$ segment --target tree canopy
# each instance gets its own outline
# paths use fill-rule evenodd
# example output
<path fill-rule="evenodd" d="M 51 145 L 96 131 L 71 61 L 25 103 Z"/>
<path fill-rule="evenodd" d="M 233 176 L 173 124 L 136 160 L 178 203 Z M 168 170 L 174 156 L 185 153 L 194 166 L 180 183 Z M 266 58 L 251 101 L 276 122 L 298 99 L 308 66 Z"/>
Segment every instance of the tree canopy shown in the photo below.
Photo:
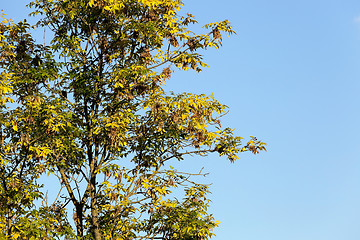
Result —
<path fill-rule="evenodd" d="M 242 138 L 233 134 L 233 129 L 221 127 L 220 119 L 227 111 L 227 107 L 210 96 L 187 93 L 176 94 L 164 91 L 163 86 L 175 69 L 200 71 L 207 66 L 198 50 L 221 47 L 223 35 L 234 33 L 228 20 L 205 25 L 206 33 L 201 35 L 190 30 L 192 25 L 197 23 L 193 15 L 181 13 L 183 2 L 179 0 L 36 0 L 27 5 L 33 9 L 32 15 L 40 17 L 36 25 L 30 25 L 26 20 L 16 23 L 1 14 L 0 36 L 0 239 L 209 239 L 213 234 L 211 230 L 219 224 L 207 210 L 209 201 L 207 197 L 208 185 L 195 182 L 192 177 L 203 173 L 188 173 L 171 167 L 172 161 L 184 161 L 187 156 L 201 157 L 216 153 L 234 162 L 240 152 L 250 151 L 255 154 L 265 149 L 265 144 L 254 137 L 242 144 Z M 54 202 L 48 202 L 43 190 L 48 186 L 39 185 L 39 178 L 45 174 L 57 176 L 61 185 L 58 196 Z M 43 28 L 51 30 L 51 43 L 47 44 L 33 36 L 34 30 Z M 184 192 L 182 200 L 172 194 L 175 188 Z"/>

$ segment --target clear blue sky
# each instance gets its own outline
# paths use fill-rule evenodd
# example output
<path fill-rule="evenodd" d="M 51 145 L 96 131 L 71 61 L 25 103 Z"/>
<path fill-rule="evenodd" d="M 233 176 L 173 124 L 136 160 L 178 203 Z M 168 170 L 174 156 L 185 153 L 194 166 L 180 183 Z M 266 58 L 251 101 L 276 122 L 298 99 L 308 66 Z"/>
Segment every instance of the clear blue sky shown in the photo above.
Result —
<path fill-rule="evenodd" d="M 212 202 L 211 211 L 222 224 L 216 231 L 215 240 L 360 240 L 360 234 L 360 80 L 360 2 L 352 0 L 306 0 L 300 1 L 278 0 L 253 0 L 249 1 L 227 0 L 185 0 L 185 10 L 194 14 L 201 24 L 226 19 L 230 20 L 238 34 L 224 41 L 224 47 L 217 51 L 208 51 L 205 56 L 210 68 L 199 74 L 191 72 L 178 73 L 169 81 L 167 88 L 179 92 L 213 93 L 217 99 L 231 108 L 222 125 L 232 126 L 240 136 L 254 135 L 268 143 L 268 152 L 255 156 L 248 154 L 240 155 L 240 159 L 234 165 L 215 155 L 205 159 L 190 159 L 185 163 L 188 168 L 205 166 L 206 171 L 211 173 L 206 181 L 212 182 Z M 24 19 L 25 13 L 22 7 L 24 0 L 0 0 L 2 9 L 16 19 Z"/>

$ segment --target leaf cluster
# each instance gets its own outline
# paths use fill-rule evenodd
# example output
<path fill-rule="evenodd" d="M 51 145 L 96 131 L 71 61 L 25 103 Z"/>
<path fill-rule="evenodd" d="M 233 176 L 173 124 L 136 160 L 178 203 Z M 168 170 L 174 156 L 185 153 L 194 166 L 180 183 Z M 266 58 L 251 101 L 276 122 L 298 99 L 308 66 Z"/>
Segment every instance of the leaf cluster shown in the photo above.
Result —
<path fill-rule="evenodd" d="M 98 239 L 209 239 L 213 234 L 211 230 L 219 224 L 207 210 L 209 202 L 207 198 L 208 186 L 194 181 L 195 177 L 207 175 L 201 172 L 195 173 L 182 172 L 169 167 L 172 161 L 185 161 L 189 155 L 199 157 L 217 153 L 234 163 L 238 153 L 248 151 L 255 153 L 265 149 L 265 144 L 253 137 L 246 144 L 242 143 L 242 138 L 233 134 L 234 129 L 221 127 L 221 117 L 227 113 L 227 107 L 211 96 L 186 93 L 178 94 L 165 92 L 162 87 L 171 76 L 175 69 L 201 71 L 206 65 L 199 51 L 222 46 L 223 34 L 234 34 L 229 21 L 205 24 L 206 34 L 197 34 L 190 30 L 192 24 L 198 24 L 192 14 L 181 15 L 182 0 L 35 0 L 28 5 L 35 11 L 31 14 L 40 16 L 40 20 L 33 27 L 25 20 L 15 24 L 3 16 L 0 25 L 0 169 L 0 218 L 1 238 L 10 239 L 33 238 Z M 48 202 L 38 179 L 45 174 L 57 176 L 61 187 L 54 202 Z M 50 44 L 40 43 L 33 37 L 32 30 L 48 28 L 53 34 Z"/>

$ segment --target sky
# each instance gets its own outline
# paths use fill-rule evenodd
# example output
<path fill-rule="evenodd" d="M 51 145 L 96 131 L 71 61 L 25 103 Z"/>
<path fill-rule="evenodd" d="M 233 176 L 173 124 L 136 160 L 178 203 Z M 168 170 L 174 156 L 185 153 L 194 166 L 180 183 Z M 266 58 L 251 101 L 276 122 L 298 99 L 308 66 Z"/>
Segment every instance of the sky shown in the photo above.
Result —
<path fill-rule="evenodd" d="M 167 84 L 166 89 L 177 92 L 214 93 L 216 99 L 230 107 L 221 125 L 235 128 L 235 133 L 247 140 L 250 135 L 255 136 L 268 144 L 267 151 L 255 156 L 247 153 L 239 155 L 240 159 L 233 164 L 215 154 L 203 159 L 196 158 L 188 159 L 183 163 L 185 168 L 203 168 L 211 174 L 205 178 L 211 185 L 211 206 L 209 210 L 222 225 L 213 232 L 217 235 L 211 239 L 243 240 L 360 240 L 360 110 L 360 2 L 352 0 L 304 0 L 300 1 L 278 0 L 221 0 L 184 0 L 184 11 L 192 13 L 201 24 L 229 19 L 238 34 L 224 39 L 224 46 L 218 50 L 204 51 L 204 58 L 210 67 L 201 73 L 175 71 L 173 78 Z M 17 21 L 26 17 L 26 10 L 22 7 L 27 2 L 23 0 L 1 0 L 0 8 Z"/>

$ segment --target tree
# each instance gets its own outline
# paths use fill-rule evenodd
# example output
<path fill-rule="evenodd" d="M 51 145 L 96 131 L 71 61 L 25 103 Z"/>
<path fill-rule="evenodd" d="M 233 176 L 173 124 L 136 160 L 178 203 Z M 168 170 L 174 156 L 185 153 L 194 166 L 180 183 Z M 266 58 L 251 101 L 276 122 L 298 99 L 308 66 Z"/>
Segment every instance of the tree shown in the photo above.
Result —
<path fill-rule="evenodd" d="M 238 153 L 248 151 L 255 153 L 265 149 L 265 144 L 253 137 L 245 144 L 241 143 L 242 137 L 234 136 L 231 128 L 221 128 L 220 119 L 226 112 L 226 107 L 210 96 L 187 93 L 178 94 L 165 92 L 162 86 L 171 75 L 174 69 L 200 71 L 207 66 L 202 60 L 199 49 L 217 48 L 221 46 L 223 34 L 234 33 L 228 21 L 206 24 L 206 34 L 197 34 L 189 30 L 191 24 L 197 23 L 191 14 L 181 15 L 182 0 L 36 0 L 27 5 L 34 9 L 32 15 L 41 16 L 40 20 L 33 26 L 26 21 L 15 23 L 2 16 L 0 27 L 0 67 L 2 71 L 0 81 L 0 142 L 0 194 L 0 238 L 5 239 L 52 239 L 208 239 L 214 234 L 210 231 L 219 224 L 207 211 L 209 201 L 206 195 L 209 191 L 207 185 L 194 182 L 192 176 L 204 173 L 186 173 L 170 167 L 171 161 L 183 161 L 186 156 L 204 156 L 216 152 L 234 162 Z M 62 187 L 55 202 L 49 204 L 37 179 L 46 173 L 57 176 Z M 39 43 L 32 35 L 32 29 L 49 28 L 53 33 L 50 45 Z M 176 198 L 171 193 L 175 187 L 184 191 L 183 199 Z"/>

